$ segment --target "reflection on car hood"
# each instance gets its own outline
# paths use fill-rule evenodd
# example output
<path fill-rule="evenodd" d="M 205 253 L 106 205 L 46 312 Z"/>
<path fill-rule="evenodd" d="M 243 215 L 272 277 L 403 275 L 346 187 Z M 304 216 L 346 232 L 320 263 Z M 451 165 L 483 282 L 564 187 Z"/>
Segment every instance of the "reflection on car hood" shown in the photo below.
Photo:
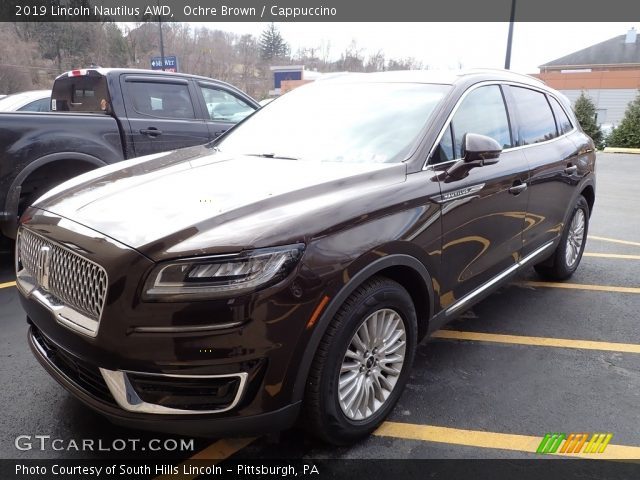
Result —
<path fill-rule="evenodd" d="M 321 163 L 246 156 L 230 157 L 206 147 L 195 147 L 169 153 L 151 156 L 95 170 L 67 182 L 39 199 L 35 206 L 82 224 L 130 246 L 155 259 L 187 255 L 219 253 L 264 246 L 300 241 L 336 221 L 335 208 L 364 191 L 403 181 L 406 169 L 404 164 Z"/>

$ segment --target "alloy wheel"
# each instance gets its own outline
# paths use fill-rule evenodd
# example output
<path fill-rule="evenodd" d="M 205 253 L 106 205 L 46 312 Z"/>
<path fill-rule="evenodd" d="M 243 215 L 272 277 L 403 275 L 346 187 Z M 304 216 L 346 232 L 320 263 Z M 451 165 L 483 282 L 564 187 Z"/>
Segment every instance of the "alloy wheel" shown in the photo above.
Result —
<path fill-rule="evenodd" d="M 354 334 L 348 346 L 342 362 L 338 379 L 338 393 L 341 410 L 351 420 L 365 420 L 377 412 L 385 403 L 391 394 L 398 380 L 405 360 L 406 346 L 406 330 L 401 316 L 394 310 L 386 308 L 375 311 L 366 317 Z"/>
<path fill-rule="evenodd" d="M 576 262 L 580 254 L 584 240 L 585 222 L 585 215 L 583 209 L 577 209 L 571 222 L 566 242 L 565 256 L 566 262 L 568 267 L 572 267 Z"/>

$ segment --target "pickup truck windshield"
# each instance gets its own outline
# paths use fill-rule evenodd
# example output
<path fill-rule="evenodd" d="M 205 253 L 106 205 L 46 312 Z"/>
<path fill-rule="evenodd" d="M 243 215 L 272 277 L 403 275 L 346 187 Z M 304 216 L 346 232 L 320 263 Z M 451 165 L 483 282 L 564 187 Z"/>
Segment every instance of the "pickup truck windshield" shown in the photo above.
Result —
<path fill-rule="evenodd" d="M 387 162 L 400 162 L 406 159 L 412 146 L 437 105 L 451 87 L 444 85 L 409 83 L 325 83 L 320 82 L 293 90 L 257 112 L 223 138 L 217 146 L 221 152 L 228 153 L 322 161 L 382 163 Z"/>

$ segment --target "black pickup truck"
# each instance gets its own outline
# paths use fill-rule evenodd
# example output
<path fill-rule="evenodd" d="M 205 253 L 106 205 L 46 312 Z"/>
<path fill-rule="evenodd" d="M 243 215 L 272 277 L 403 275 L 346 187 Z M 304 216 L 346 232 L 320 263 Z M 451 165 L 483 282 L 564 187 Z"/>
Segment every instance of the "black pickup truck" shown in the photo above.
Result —
<path fill-rule="evenodd" d="M 63 181 L 95 168 L 131 158 L 206 143 L 216 138 L 257 109 L 259 105 L 255 100 L 231 85 L 205 77 L 148 70 L 95 68 L 70 71 L 59 76 L 54 82 L 51 100 L 51 113 L 0 113 L 0 230 L 6 237 L 15 238 L 18 217 L 29 204 L 47 190 Z"/>

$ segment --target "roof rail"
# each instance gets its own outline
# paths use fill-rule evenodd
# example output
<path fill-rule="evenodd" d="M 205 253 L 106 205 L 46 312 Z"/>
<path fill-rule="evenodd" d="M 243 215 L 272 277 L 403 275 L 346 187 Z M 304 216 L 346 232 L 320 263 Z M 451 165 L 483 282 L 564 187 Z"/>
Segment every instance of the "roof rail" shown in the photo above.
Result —
<path fill-rule="evenodd" d="M 538 78 L 531 76 L 532 75 L 523 74 L 509 70 L 497 68 L 470 68 L 468 69 L 460 70 L 460 75 L 464 75 L 469 74 L 486 72 L 487 73 L 499 73 L 529 79 L 527 80 L 532 80 L 538 83 L 545 85 L 543 81 Z"/>

